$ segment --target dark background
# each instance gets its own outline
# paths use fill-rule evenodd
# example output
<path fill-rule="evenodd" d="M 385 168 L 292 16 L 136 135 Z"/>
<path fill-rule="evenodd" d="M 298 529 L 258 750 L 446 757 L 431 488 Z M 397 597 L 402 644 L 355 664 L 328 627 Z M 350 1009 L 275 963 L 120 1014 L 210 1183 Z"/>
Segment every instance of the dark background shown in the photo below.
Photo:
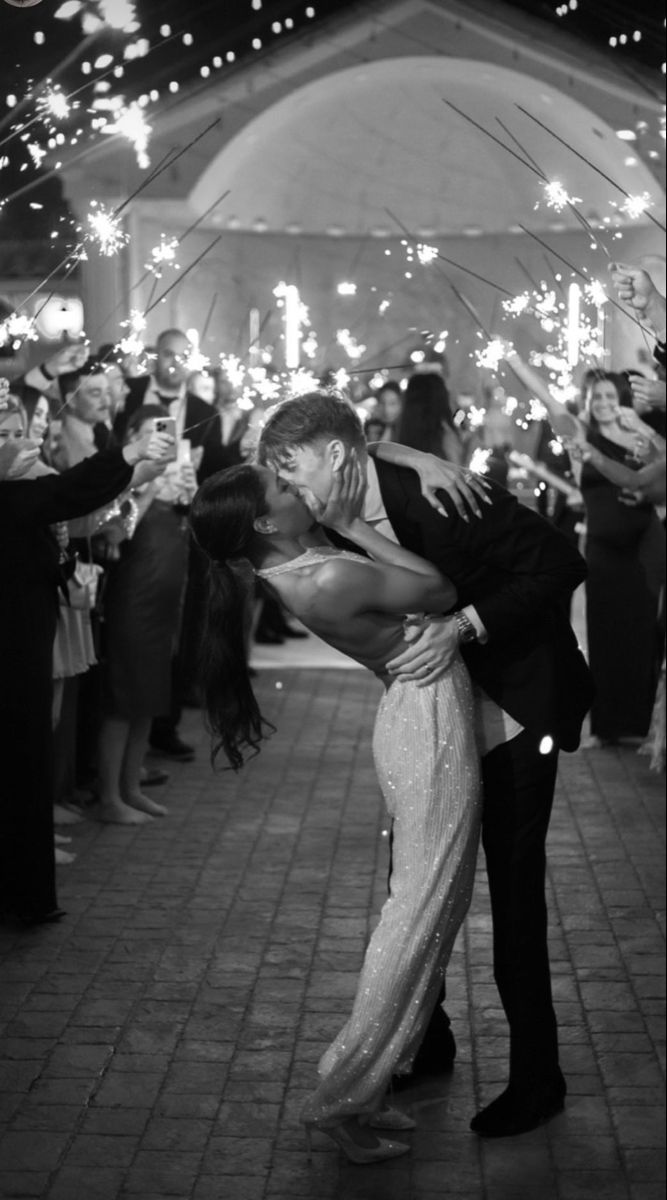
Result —
<path fill-rule="evenodd" d="M 0 121 L 10 113 L 5 97 L 13 93 L 20 100 L 29 86 L 37 87 L 70 55 L 72 63 L 55 78 L 67 94 L 88 81 L 91 85 L 79 94 L 83 111 L 95 96 L 91 84 L 97 74 L 83 76 L 80 63 L 110 51 L 125 68 L 122 80 L 109 76 L 114 91 L 122 92 L 128 102 L 155 87 L 161 92 L 160 107 L 179 102 L 166 91 L 169 81 L 176 78 L 181 86 L 201 82 L 200 67 L 218 54 L 234 51 L 237 63 L 223 68 L 224 74 L 238 69 L 247 58 L 265 54 L 285 40 L 312 39 L 334 15 L 357 8 L 369 15 L 375 6 L 373 0 L 313 0 L 314 18 L 307 18 L 305 0 L 264 0 L 260 11 L 253 10 L 251 0 L 136 0 L 135 7 L 142 31 L 132 36 L 109 30 L 97 35 L 92 46 L 85 46 L 79 14 L 64 22 L 53 17 L 62 0 L 46 0 L 31 9 L 15 9 L 0 0 Z M 508 4 L 574 34 L 606 54 L 612 67 L 645 88 L 653 97 L 663 94 L 664 21 L 659 0 L 637 0 L 633 3 L 604 0 L 578 0 L 577 9 L 559 18 L 555 0 L 502 0 Z M 58 227 L 66 239 L 72 222 L 56 178 L 38 182 L 58 155 L 51 153 L 36 170 L 23 142 L 17 136 L 0 148 L 0 160 L 6 155 L 10 161 L 0 168 L 0 199 L 29 184 L 33 185 L 21 197 L 0 209 L 0 274 L 14 276 L 53 267 L 62 254 L 63 239 L 54 246 L 50 233 Z M 68 136 L 82 125 L 85 131 L 77 145 L 102 135 L 90 131 L 91 116 L 82 111 L 57 126 Z M 153 47 L 147 56 L 125 64 L 122 57 L 123 46 L 141 36 L 147 37 Z M 628 44 L 611 49 L 608 38 L 627 33 Z M 172 37 L 163 44 L 159 29 L 164 24 L 172 25 Z M 40 123 L 29 131 L 36 141 L 46 140 Z M 35 30 L 45 33 L 44 45 L 34 44 Z M 182 34 L 193 34 L 193 45 L 183 45 Z M 282 33 L 274 33 L 271 27 L 276 20 L 283 23 Z M 262 38 L 262 50 L 253 50 L 252 40 Z M 28 120 L 33 112 L 32 103 L 20 116 Z M 6 124 L 0 131 L 0 143 L 11 130 Z M 293 31 L 283 29 L 287 17 L 294 21 Z M 631 39 L 635 29 L 643 33 L 639 43 Z M 148 123 L 154 106 L 147 108 Z"/>

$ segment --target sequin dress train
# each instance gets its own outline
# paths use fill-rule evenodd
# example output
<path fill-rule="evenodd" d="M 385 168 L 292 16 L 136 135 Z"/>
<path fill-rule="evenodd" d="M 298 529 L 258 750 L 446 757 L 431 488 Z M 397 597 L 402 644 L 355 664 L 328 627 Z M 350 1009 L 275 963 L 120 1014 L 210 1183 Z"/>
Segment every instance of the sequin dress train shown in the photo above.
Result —
<path fill-rule="evenodd" d="M 453 945 L 471 900 L 478 846 L 481 811 L 478 754 L 474 739 L 473 700 L 469 677 L 462 661 L 458 657 L 444 679 L 428 687 L 394 683 L 381 699 L 372 740 L 376 768 L 389 814 L 393 819 L 394 844 L 390 894 L 367 950 L 350 1019 L 319 1062 L 320 1084 L 304 1105 L 302 1120 L 322 1126 L 333 1125 L 348 1117 L 378 1112 L 392 1074 L 409 1071 L 437 999 Z"/>

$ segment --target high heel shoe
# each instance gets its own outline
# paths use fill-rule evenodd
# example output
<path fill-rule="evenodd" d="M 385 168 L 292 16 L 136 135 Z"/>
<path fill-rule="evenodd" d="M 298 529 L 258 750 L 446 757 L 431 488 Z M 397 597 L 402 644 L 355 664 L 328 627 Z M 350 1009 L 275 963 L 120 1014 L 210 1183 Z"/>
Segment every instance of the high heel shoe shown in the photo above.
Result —
<path fill-rule="evenodd" d="M 417 1123 L 409 1116 L 405 1113 L 397 1109 L 387 1107 L 375 1113 L 369 1122 L 369 1126 L 373 1129 L 395 1131 L 411 1131 L 417 1128 Z"/>
<path fill-rule="evenodd" d="M 348 1131 L 341 1125 L 326 1127 L 307 1125 L 305 1127 L 308 1152 L 308 1162 L 312 1161 L 312 1129 L 317 1128 L 335 1142 L 343 1151 L 349 1161 L 357 1165 L 366 1165 L 404 1155 L 409 1152 L 410 1147 L 403 1143 L 377 1138 L 377 1145 L 373 1147 L 363 1146 L 357 1143 Z"/>

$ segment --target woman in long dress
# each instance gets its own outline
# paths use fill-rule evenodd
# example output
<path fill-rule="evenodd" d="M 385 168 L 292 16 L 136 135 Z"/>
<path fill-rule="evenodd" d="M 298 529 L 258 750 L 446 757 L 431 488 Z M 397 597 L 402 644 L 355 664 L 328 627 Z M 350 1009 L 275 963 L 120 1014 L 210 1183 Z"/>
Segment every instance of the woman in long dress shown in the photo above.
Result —
<path fill-rule="evenodd" d="M 305 1126 L 323 1129 L 354 1162 L 370 1162 L 406 1152 L 406 1144 L 378 1138 L 371 1129 L 410 1129 L 415 1124 L 403 1114 L 385 1108 L 384 1098 L 392 1073 L 408 1072 L 438 996 L 453 943 L 470 903 L 477 853 L 480 813 L 478 758 L 474 741 L 472 695 L 466 668 L 458 657 L 441 681 L 427 686 L 392 683 L 385 666 L 403 645 L 405 613 L 448 611 L 456 602 L 455 588 L 434 566 L 382 536 L 359 518 L 364 487 L 355 461 L 341 467 L 335 492 L 319 519 L 359 547 L 364 555 L 334 549 L 294 490 L 267 468 L 245 465 L 207 479 L 195 498 L 190 517 L 194 537 L 211 561 L 211 584 L 203 658 L 203 687 L 216 753 L 222 749 L 235 769 L 242 765 L 246 750 L 256 751 L 267 731 L 249 681 L 243 642 L 245 586 L 238 567 L 245 559 L 274 590 L 288 610 L 329 643 L 373 671 L 386 685 L 375 725 L 373 751 L 385 802 L 394 822 L 393 865 L 390 894 L 368 948 L 350 1018 L 320 1062 L 318 1085 L 302 1110 Z"/>
<path fill-rule="evenodd" d="M 583 464 L 579 482 L 587 517 L 586 559 L 589 571 L 586 587 L 589 659 L 597 690 L 591 713 L 591 735 L 599 744 L 612 744 L 625 737 L 645 737 L 648 733 L 659 674 L 662 646 L 659 625 L 660 600 L 665 576 L 664 532 L 652 504 L 643 502 L 631 507 L 619 501 L 619 490 L 590 461 Z M 634 451 L 637 434 L 625 424 L 635 413 L 620 407 L 618 387 L 614 377 L 601 375 L 593 382 L 587 397 L 588 423 L 587 442 L 612 462 L 626 463 Z"/>

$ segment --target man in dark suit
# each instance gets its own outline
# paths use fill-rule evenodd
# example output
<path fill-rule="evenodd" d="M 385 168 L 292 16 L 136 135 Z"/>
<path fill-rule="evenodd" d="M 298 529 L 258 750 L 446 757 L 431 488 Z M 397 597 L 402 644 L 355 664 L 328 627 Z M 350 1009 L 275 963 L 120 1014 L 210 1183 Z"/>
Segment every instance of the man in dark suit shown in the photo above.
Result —
<path fill-rule="evenodd" d="M 559 749 L 575 751 L 592 695 L 590 676 L 567 617 L 572 592 L 586 577 L 581 555 L 557 531 L 495 484 L 479 518 L 465 521 L 443 492 L 438 495 L 447 516 L 436 511 L 422 495 L 415 471 L 367 456 L 361 426 L 351 406 L 335 397 L 314 394 L 283 403 L 267 422 L 260 443 L 260 457 L 298 487 L 306 502 L 310 494 L 326 504 L 337 469 L 353 451 L 368 474 L 364 518 L 438 566 L 458 587 L 457 611 L 428 621 L 402 655 L 389 666 L 397 678 L 432 682 L 445 671 L 460 646 L 477 692 L 478 733 L 484 781 L 483 835 L 493 915 L 494 974 L 510 1029 L 509 1087 L 474 1118 L 470 1126 L 483 1137 L 509 1136 L 530 1130 L 563 1109 L 566 1086 L 559 1066 L 557 1029 L 551 994 L 545 891 L 545 845 L 554 792 Z M 456 1053 L 447 1017 L 438 1004 L 415 1066 L 437 1074 Z"/>
<path fill-rule="evenodd" d="M 187 389 L 188 365 L 192 347 L 185 333 L 177 329 L 167 329 L 157 337 L 154 367 L 152 373 L 126 378 L 128 392 L 123 409 L 118 412 L 114 421 L 114 431 L 121 440 L 130 417 L 141 405 L 155 403 L 162 404 L 177 422 L 177 437 L 189 439 L 193 448 L 202 447 L 203 455 L 198 471 L 199 482 L 227 464 L 222 449 L 222 434 L 219 413 L 208 403 Z"/>

